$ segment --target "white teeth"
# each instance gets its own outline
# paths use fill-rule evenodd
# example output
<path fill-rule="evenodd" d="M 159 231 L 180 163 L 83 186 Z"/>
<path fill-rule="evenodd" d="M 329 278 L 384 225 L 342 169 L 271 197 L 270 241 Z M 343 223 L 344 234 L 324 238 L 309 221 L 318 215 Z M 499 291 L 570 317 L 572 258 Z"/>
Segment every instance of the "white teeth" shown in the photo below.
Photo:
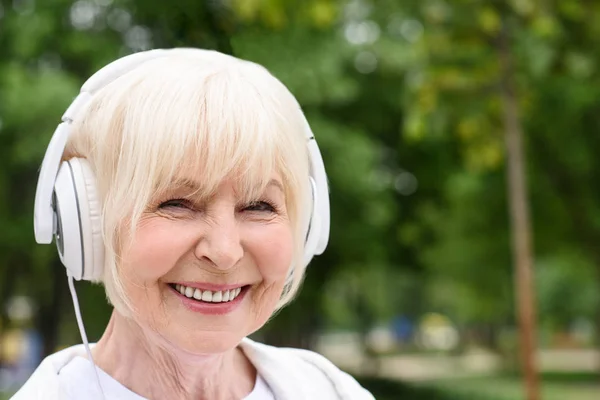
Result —
<path fill-rule="evenodd" d="M 208 302 L 212 302 L 212 297 L 213 295 L 211 291 L 203 291 L 202 297 L 202 301 Z"/>
<path fill-rule="evenodd" d="M 212 302 L 222 302 L 222 292 L 221 291 L 213 293 L 212 298 Z"/>
<path fill-rule="evenodd" d="M 202 299 L 202 291 L 198 289 L 195 289 L 193 296 L 195 299 L 200 300 Z"/>
<path fill-rule="evenodd" d="M 191 287 L 187 287 L 183 285 L 179 284 L 174 284 L 175 289 L 183 295 L 189 298 L 193 298 L 200 301 L 218 303 L 232 301 L 239 295 L 241 291 L 241 287 L 234 289 L 222 291 L 216 291 L 202 290 L 195 288 Z"/>

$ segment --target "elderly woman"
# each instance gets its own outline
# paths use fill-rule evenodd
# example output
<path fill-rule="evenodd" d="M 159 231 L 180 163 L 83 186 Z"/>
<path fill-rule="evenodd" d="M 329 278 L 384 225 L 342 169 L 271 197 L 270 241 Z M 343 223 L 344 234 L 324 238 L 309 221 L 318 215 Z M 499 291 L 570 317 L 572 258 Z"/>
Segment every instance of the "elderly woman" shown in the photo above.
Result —
<path fill-rule="evenodd" d="M 254 342 L 246 337 L 261 328 L 277 310 L 290 301 L 297 292 L 309 260 L 326 248 L 329 225 L 327 182 L 319 151 L 298 103 L 285 86 L 259 65 L 216 52 L 197 49 L 171 49 L 140 53 L 117 60 L 91 77 L 64 116 L 49 145 L 39 176 L 35 208 L 36 241 L 49 244 L 55 236 L 59 254 L 68 274 L 84 345 L 71 347 L 47 357 L 13 399 L 246 399 L 250 400 L 339 399 L 373 399 L 353 378 L 318 354 L 304 350 L 280 349 Z M 102 282 L 114 311 L 101 340 L 88 347 L 73 287 L 73 279 Z"/>

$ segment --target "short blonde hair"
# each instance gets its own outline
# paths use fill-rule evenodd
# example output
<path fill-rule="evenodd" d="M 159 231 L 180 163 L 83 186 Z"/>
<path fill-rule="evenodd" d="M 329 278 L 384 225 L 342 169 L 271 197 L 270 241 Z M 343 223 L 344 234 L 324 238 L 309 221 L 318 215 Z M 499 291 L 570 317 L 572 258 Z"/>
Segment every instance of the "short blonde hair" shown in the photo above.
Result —
<path fill-rule="evenodd" d="M 132 307 L 124 290 L 119 270 L 119 252 L 123 245 L 119 232 L 128 220 L 131 237 L 142 213 L 155 193 L 167 189 L 175 180 L 179 171 L 202 171 L 200 195 L 210 195 L 225 178 L 233 176 L 239 180 L 241 197 L 253 199 L 263 191 L 275 170 L 282 176 L 288 211 L 294 233 L 294 257 L 291 267 L 292 275 L 288 292 L 283 294 L 277 310 L 294 298 L 304 276 L 303 255 L 306 225 L 310 213 L 309 159 L 305 134 L 305 120 L 297 101 L 284 85 L 260 65 L 214 52 L 198 52 L 202 54 L 176 54 L 149 61 L 118 78 L 97 92 L 74 124 L 63 158 L 82 157 L 89 161 L 96 176 L 99 200 L 102 207 L 102 230 L 106 251 L 103 281 L 109 301 L 124 315 L 131 315 Z"/>

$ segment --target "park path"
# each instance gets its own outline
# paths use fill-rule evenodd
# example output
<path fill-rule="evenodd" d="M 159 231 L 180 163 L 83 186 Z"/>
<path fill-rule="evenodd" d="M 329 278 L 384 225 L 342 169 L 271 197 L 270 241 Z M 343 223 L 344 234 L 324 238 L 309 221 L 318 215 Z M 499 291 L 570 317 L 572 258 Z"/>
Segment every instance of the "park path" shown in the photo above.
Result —
<path fill-rule="evenodd" d="M 354 373 L 364 373 L 375 374 L 381 377 L 411 381 L 420 381 L 496 375 L 501 372 L 502 362 L 501 357 L 492 352 L 484 350 L 472 350 L 462 355 L 428 354 L 402 354 L 381 357 L 375 361 L 370 362 L 364 357 L 356 340 L 351 336 L 340 336 L 320 341 L 317 350 L 340 367 Z M 537 359 L 540 371 L 547 372 L 592 372 L 600 370 L 600 351 L 585 349 L 571 349 L 565 350 L 545 349 L 538 352 Z"/>

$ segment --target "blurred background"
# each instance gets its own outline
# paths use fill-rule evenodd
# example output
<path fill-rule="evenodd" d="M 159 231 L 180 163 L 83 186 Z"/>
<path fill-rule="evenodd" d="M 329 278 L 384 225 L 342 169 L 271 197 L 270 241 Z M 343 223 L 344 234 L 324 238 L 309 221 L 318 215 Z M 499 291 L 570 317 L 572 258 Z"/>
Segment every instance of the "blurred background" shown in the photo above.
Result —
<path fill-rule="evenodd" d="M 24 382 L 45 355 L 80 341 L 64 271 L 53 247 L 34 244 L 32 213 L 37 172 L 47 145 L 60 117 L 87 77 L 110 61 L 133 52 L 161 47 L 190 46 L 215 49 L 263 64 L 290 88 L 302 105 L 324 155 L 331 186 L 332 232 L 328 250 L 310 264 L 300 297 L 254 336 L 273 345 L 313 348 L 353 374 L 380 399 L 463 399 L 508 400 L 525 399 L 518 305 L 517 285 L 531 288 L 535 366 L 543 399 L 600 399 L 600 157 L 600 1 L 545 0 L 340 0 L 0 0 L 0 392 L 7 396 Z M 101 286 L 77 284 L 89 340 L 98 340 L 111 314 Z M 506 138 L 523 133 L 524 167 L 513 171 L 525 180 L 526 193 L 507 176 L 508 167 L 514 160 L 507 151 Z M 513 241 L 526 243 L 531 233 L 531 286 L 516 271 Z M 511 198 L 528 202 L 531 228 L 527 227 L 527 215 L 510 213 Z M 515 241 L 513 226 L 524 228 Z"/>

